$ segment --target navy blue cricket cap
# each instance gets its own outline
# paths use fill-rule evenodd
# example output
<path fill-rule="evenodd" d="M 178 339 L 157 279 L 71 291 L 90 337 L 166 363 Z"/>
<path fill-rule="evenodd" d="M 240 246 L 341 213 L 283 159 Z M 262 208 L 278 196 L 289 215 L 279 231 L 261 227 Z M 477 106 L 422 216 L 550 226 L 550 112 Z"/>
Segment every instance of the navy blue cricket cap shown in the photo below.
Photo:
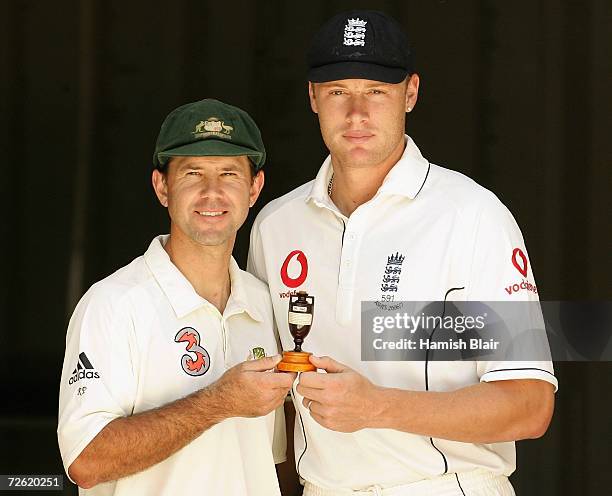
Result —
<path fill-rule="evenodd" d="M 414 72 L 413 57 L 407 38 L 401 26 L 393 19 L 381 12 L 368 10 L 353 10 L 338 14 L 326 22 L 313 38 L 307 58 L 308 66 L 308 80 L 312 82 L 323 82 L 346 79 L 366 79 L 390 83 L 398 83 Z"/>

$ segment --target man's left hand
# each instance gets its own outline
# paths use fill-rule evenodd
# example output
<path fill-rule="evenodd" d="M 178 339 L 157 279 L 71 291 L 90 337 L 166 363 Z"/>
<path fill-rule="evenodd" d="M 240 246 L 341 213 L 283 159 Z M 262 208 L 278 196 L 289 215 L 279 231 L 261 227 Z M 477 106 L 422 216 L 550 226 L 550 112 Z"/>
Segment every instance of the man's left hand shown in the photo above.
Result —
<path fill-rule="evenodd" d="M 368 427 L 372 427 L 368 423 L 376 414 L 381 405 L 376 399 L 380 389 L 366 378 L 347 366 L 326 356 L 322 357 L 310 356 L 311 363 L 319 369 L 323 369 L 328 373 L 307 372 L 301 373 L 296 392 L 303 396 L 303 405 L 310 410 L 312 418 L 326 428 L 341 432 L 353 432 Z"/>

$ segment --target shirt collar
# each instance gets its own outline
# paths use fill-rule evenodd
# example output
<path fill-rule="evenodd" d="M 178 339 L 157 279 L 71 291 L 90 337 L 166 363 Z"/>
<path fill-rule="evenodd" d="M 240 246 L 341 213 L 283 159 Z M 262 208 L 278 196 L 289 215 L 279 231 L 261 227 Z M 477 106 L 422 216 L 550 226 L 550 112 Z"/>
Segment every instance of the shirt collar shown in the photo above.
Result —
<path fill-rule="evenodd" d="M 250 275 L 241 270 L 233 257 L 231 257 L 229 267 L 231 283 L 231 292 L 224 314 L 227 316 L 244 312 L 248 313 L 251 318 L 259 323 L 265 321 L 258 309 L 254 304 L 255 297 L 249 298 L 248 289 L 250 282 L 248 279 Z"/>
<path fill-rule="evenodd" d="M 146 264 L 169 301 L 176 315 L 179 319 L 204 306 L 215 308 L 210 302 L 198 295 L 192 285 L 187 279 L 171 261 L 164 247 L 170 235 L 160 235 L 153 239 L 143 258 Z M 230 296 L 224 314 L 226 316 L 246 312 L 256 321 L 263 321 L 260 313 L 255 309 L 246 296 L 245 277 L 232 256 L 229 267 L 231 286 Z"/>
<path fill-rule="evenodd" d="M 317 205 L 335 209 L 335 208 L 328 194 L 328 187 L 333 174 L 333 169 L 330 155 L 328 155 L 318 172 L 309 194 L 306 198 L 306 201 L 314 201 Z"/>
<path fill-rule="evenodd" d="M 425 183 L 430 167 L 429 161 L 423 157 L 420 151 L 414 142 L 409 136 L 405 135 L 406 146 L 401 158 L 393 167 L 386 176 L 378 192 L 380 194 L 392 194 L 404 196 L 414 200 Z"/>
<path fill-rule="evenodd" d="M 379 189 L 378 194 L 399 195 L 414 199 L 422 188 L 429 172 L 430 164 L 422 155 L 415 143 L 409 136 L 405 135 L 406 146 L 401 157 L 388 173 Z M 305 201 L 313 200 L 321 206 L 334 207 L 328 195 L 328 186 L 333 173 L 333 169 L 330 156 L 328 156 L 323 163 L 314 181 L 310 192 Z"/>

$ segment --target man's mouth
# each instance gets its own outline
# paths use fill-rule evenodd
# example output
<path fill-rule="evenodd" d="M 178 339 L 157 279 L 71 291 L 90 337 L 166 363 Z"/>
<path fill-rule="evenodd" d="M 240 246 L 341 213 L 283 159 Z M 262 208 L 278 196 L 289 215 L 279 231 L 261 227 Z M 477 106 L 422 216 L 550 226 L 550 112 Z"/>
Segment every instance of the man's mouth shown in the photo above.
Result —
<path fill-rule="evenodd" d="M 361 131 L 356 130 L 352 131 L 344 132 L 343 137 L 350 142 L 355 144 L 359 144 L 364 143 L 374 136 L 371 132 L 367 131 Z"/>
<path fill-rule="evenodd" d="M 222 215 L 226 213 L 228 211 L 197 211 L 198 214 L 202 216 L 213 217 L 221 216 Z"/>
<path fill-rule="evenodd" d="M 344 137 L 349 138 L 366 138 L 374 136 L 371 132 L 367 131 L 354 130 L 352 131 L 348 131 L 343 134 Z"/>

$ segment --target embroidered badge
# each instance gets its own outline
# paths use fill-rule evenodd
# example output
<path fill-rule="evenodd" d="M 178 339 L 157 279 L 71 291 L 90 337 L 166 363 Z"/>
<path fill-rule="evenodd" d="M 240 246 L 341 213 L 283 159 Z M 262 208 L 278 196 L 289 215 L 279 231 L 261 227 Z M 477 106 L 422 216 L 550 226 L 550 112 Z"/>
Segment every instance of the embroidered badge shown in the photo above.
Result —
<path fill-rule="evenodd" d="M 358 18 L 353 19 L 349 18 L 345 26 L 344 31 L 344 39 L 343 44 L 347 46 L 365 46 L 365 42 L 366 28 L 367 21 L 364 21 Z"/>
<path fill-rule="evenodd" d="M 195 130 L 191 133 L 198 138 L 205 138 L 209 136 L 214 136 L 227 139 L 231 139 L 231 134 L 234 129 L 232 126 L 227 125 L 222 121 L 215 117 L 209 117 L 206 121 L 201 121 L 195 126 Z"/>
<path fill-rule="evenodd" d="M 260 347 L 254 347 L 251 351 L 249 358 L 252 359 L 257 359 L 264 358 L 266 355 L 264 348 Z"/>

